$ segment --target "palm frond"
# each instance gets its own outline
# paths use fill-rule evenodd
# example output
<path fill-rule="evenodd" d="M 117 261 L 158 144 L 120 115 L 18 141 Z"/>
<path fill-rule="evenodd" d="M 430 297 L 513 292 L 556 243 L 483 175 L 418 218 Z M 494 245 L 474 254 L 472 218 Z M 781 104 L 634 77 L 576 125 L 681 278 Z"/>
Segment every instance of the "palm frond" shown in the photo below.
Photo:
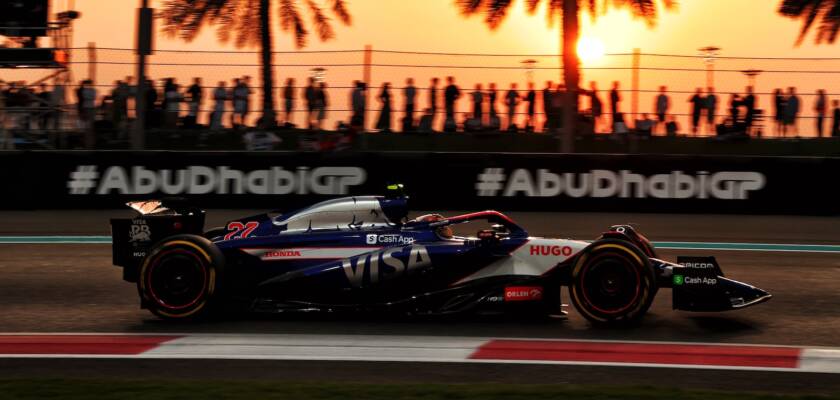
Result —
<path fill-rule="evenodd" d="M 308 33 L 306 29 L 300 13 L 294 1 L 292 0 L 280 0 L 279 7 L 280 25 L 283 31 L 290 32 L 294 35 L 296 47 L 301 48 L 305 47 Z"/>
<path fill-rule="evenodd" d="M 833 43 L 837 38 L 840 27 L 840 0 L 784 0 L 779 9 L 780 14 L 787 17 L 803 20 L 803 25 L 796 43 L 797 46 L 802 44 L 809 33 L 817 24 L 815 39 L 816 43 Z"/>
<path fill-rule="evenodd" d="M 332 10 L 335 15 L 346 25 L 352 25 L 352 19 L 351 15 L 348 10 L 345 0 L 332 0 Z"/>
<path fill-rule="evenodd" d="M 834 43 L 836 40 L 840 31 L 840 1 L 836 1 L 828 10 L 824 15 L 819 30 L 817 41 L 820 42 L 824 41 L 830 43 Z"/>
<path fill-rule="evenodd" d="M 657 19 L 658 3 L 665 9 L 671 9 L 677 7 L 677 0 L 605 0 L 600 8 L 597 0 L 585 0 L 585 8 L 594 19 L 599 8 L 605 11 L 611 7 L 618 8 L 629 8 L 632 14 L 636 17 L 642 18 L 651 26 L 655 25 Z M 456 6 L 463 16 L 468 17 L 478 14 L 484 14 L 486 24 L 492 29 L 496 29 L 504 20 L 513 2 L 512 0 L 455 0 Z M 547 4 L 547 23 L 551 26 L 558 22 L 562 16 L 565 1 L 581 1 L 579 0 L 525 0 L 526 11 L 534 15 L 539 9 L 540 5 Z"/>
<path fill-rule="evenodd" d="M 461 13 L 463 15 L 468 17 L 478 13 L 483 9 L 484 4 L 484 0 L 456 0 L 456 5 Z"/>
<path fill-rule="evenodd" d="M 307 4 L 312 14 L 313 20 L 313 24 L 318 32 L 319 38 L 323 41 L 330 40 L 336 36 L 329 19 L 319 5 L 313 0 L 307 0 Z"/>

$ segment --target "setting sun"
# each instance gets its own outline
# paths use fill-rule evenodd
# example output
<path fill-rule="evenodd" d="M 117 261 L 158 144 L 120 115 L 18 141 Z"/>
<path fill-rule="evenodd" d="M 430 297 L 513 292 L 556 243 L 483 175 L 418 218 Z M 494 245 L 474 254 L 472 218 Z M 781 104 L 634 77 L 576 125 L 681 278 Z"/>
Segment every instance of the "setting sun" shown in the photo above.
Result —
<path fill-rule="evenodd" d="M 577 50 L 581 61 L 586 62 L 595 61 L 602 58 L 605 53 L 605 46 L 602 40 L 595 37 L 582 37 L 578 42 Z"/>

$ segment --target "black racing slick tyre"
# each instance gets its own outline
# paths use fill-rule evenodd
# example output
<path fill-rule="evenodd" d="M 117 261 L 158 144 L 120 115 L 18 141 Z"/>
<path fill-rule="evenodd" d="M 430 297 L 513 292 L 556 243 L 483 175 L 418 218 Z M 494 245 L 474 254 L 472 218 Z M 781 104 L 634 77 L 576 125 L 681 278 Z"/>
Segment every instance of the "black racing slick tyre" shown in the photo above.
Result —
<path fill-rule="evenodd" d="M 165 239 L 153 248 L 141 266 L 137 285 L 142 305 L 160 318 L 171 320 L 192 320 L 209 316 L 218 299 L 224 260 L 218 248 L 207 239 L 194 235 L 179 235 Z"/>
<path fill-rule="evenodd" d="M 633 244 L 625 241 L 608 239 L 595 242 L 578 257 L 572 271 L 572 283 L 570 289 L 572 301 L 576 308 L 587 320 L 597 325 L 628 325 L 638 322 L 647 312 L 656 294 L 658 287 L 655 273 L 648 258 Z"/>

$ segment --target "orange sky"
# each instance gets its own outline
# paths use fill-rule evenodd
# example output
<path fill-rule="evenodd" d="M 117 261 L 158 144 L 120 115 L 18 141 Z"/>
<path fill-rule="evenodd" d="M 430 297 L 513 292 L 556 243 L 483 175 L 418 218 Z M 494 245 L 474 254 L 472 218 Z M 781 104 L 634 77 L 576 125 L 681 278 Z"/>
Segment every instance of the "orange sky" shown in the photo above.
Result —
<path fill-rule="evenodd" d="M 593 21 L 587 15 L 583 20 L 582 35 L 598 38 L 604 42 L 607 53 L 627 53 L 638 47 L 645 53 L 697 55 L 697 48 L 712 44 L 722 47 L 724 56 L 794 57 L 835 57 L 840 44 L 817 46 L 809 39 L 800 47 L 794 46 L 802 23 L 775 14 L 781 0 L 680 0 L 678 8 L 670 12 L 662 11 L 656 27 L 650 28 L 642 21 L 633 19 L 627 10 L 611 10 Z M 337 39 L 323 44 L 312 37 L 306 51 L 360 49 L 369 44 L 380 50 L 407 50 L 437 52 L 536 54 L 555 54 L 559 52 L 559 32 L 545 23 L 544 15 L 530 16 L 524 11 L 524 0 L 517 1 L 507 21 L 495 32 L 489 31 L 478 16 L 464 20 L 454 6 L 455 0 L 348 0 L 354 21 L 351 27 L 336 26 Z M 100 47 L 129 48 L 133 46 L 136 8 L 140 0 L 75 0 L 75 6 L 84 16 L 75 24 L 75 44 L 82 47 L 93 41 Z M 444 69 L 402 69 L 374 68 L 374 82 L 391 81 L 398 87 L 408 75 L 418 78 L 418 86 L 425 86 L 429 76 L 456 75 L 463 87 L 471 89 L 474 83 L 496 81 L 505 89 L 510 81 L 525 81 L 523 71 Z M 840 70 L 840 61 L 831 63 L 744 61 L 720 61 L 719 68 L 733 71 L 717 73 L 717 87 L 720 92 L 741 91 L 748 81 L 737 71 L 752 68 L 771 70 Z M 797 86 L 806 94 L 823 87 L 840 96 L 840 87 L 833 90 L 830 86 L 840 74 L 801 74 L 764 74 L 758 81 L 758 92 L 768 92 L 776 87 Z M 665 83 L 672 90 L 689 92 L 705 84 L 705 74 L 701 72 L 668 72 L 642 71 L 641 90 L 652 90 Z M 204 76 L 206 85 L 244 74 L 258 75 L 254 68 L 211 68 L 164 68 L 153 72 L 154 77 L 177 76 L 182 82 L 194 75 Z M 502 60 L 455 58 L 377 56 L 376 63 L 468 65 L 500 64 L 518 66 L 521 57 Z M 187 43 L 158 35 L 156 49 L 235 50 L 234 46 L 218 44 L 214 28 L 208 28 L 195 42 Z M 584 81 L 597 80 L 602 90 L 613 80 L 620 80 L 629 89 L 630 71 L 584 71 Z M 642 67 L 704 68 L 702 60 L 688 59 L 666 60 L 643 57 Z M 158 54 L 157 62 L 243 63 L 205 54 L 177 58 Z M 360 69 L 332 68 L 327 79 L 331 86 L 346 85 L 353 79 L 361 78 Z M 311 64 L 337 62 L 358 63 L 357 57 L 280 56 L 279 63 L 303 60 Z M 99 67 L 100 80 L 110 81 L 133 73 L 130 66 L 104 66 Z M 629 67 L 629 57 L 607 57 L 586 67 Z M 278 82 L 289 76 L 304 80 L 307 69 L 278 68 Z M 276 51 L 293 51 L 291 36 L 279 34 L 276 40 Z M 688 94 L 673 94 L 676 113 L 685 113 Z M 536 81 L 559 78 L 559 70 L 547 70 L 536 73 Z M 653 94 L 643 93 L 640 102 L 641 111 L 648 112 Z M 54 0 L 54 8 L 63 9 L 71 0 Z M 115 54 L 100 52 L 99 61 L 118 58 Z M 546 58 L 541 65 L 556 68 L 556 60 Z M 246 63 L 257 63 L 256 57 L 247 56 Z M 126 53 L 119 60 L 133 61 Z M 768 98 L 759 106 L 769 107 Z M 76 78 L 84 76 L 77 67 Z M 810 111 L 810 103 L 806 100 L 805 110 Z M 151 0 L 155 6 L 163 1 Z"/>
<path fill-rule="evenodd" d="M 608 52 L 627 52 L 638 46 L 645 52 L 694 54 L 697 47 L 714 44 L 724 47 L 724 55 L 775 56 L 829 56 L 837 54 L 836 48 L 829 46 L 814 46 L 810 40 L 798 49 L 793 45 L 801 22 L 777 16 L 776 11 L 780 0 L 681 0 L 678 9 L 672 12 L 662 12 L 657 27 L 650 29 L 641 21 L 633 21 L 627 10 L 612 10 L 595 21 L 585 17 L 583 33 L 601 38 L 605 43 Z M 412 49 L 424 51 L 465 51 L 490 52 L 553 53 L 558 51 L 558 30 L 547 27 L 542 16 L 530 17 L 519 0 L 510 17 L 498 31 L 489 33 L 478 17 L 466 20 L 459 16 L 451 0 L 348 0 L 355 23 L 350 27 L 338 27 L 338 39 L 325 44 L 312 40 L 309 50 L 362 48 L 366 43 L 381 49 Z M 135 9 L 140 1 L 128 0 L 75 0 L 76 7 L 84 16 L 76 25 L 76 44 L 83 45 L 95 40 L 100 47 L 124 47 L 132 45 Z M 159 49 L 178 49 L 183 48 L 214 49 L 223 47 L 216 42 L 211 29 L 192 44 L 161 38 L 157 43 Z M 291 39 L 286 36 L 278 38 L 278 50 L 292 50 Z M 66 0 L 55 0 L 55 5 L 61 7 Z"/>

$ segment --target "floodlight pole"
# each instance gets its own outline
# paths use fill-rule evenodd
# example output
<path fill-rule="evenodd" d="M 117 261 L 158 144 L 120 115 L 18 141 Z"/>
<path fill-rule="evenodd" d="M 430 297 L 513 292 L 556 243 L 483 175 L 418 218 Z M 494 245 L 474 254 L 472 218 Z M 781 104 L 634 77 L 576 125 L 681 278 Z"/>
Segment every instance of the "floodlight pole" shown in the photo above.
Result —
<path fill-rule="evenodd" d="M 145 133 L 146 107 L 146 56 L 151 53 L 152 23 L 153 10 L 148 7 L 149 0 L 141 0 L 141 7 L 138 11 L 138 19 L 136 51 L 137 59 L 137 73 L 136 71 L 137 83 L 135 97 L 135 119 L 134 128 L 131 137 L 131 150 L 141 150 L 145 148 Z"/>

